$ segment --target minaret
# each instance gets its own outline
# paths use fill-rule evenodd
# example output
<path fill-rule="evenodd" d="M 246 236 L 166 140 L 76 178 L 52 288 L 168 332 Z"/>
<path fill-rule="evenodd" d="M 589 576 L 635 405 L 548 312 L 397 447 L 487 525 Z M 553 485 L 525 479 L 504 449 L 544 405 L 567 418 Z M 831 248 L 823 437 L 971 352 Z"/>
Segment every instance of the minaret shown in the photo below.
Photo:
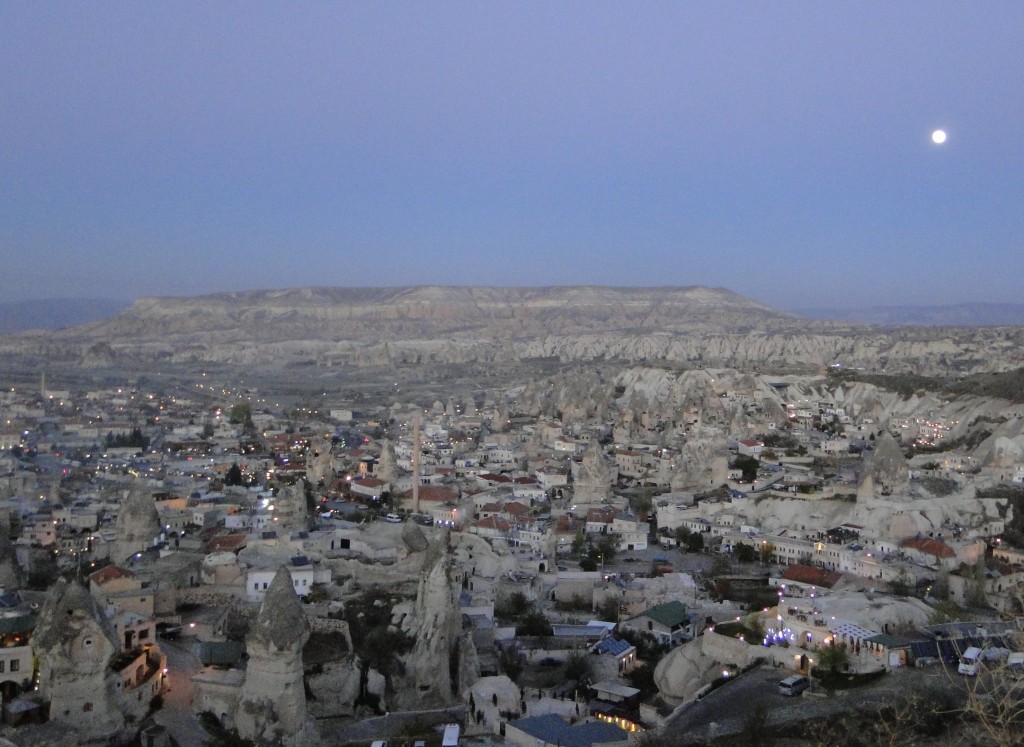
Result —
<path fill-rule="evenodd" d="M 413 499 L 416 515 L 420 512 L 419 496 L 420 476 L 420 416 L 418 412 L 414 417 L 413 430 L 412 474 L 413 488 Z"/>
<path fill-rule="evenodd" d="M 46 382 L 45 371 L 41 372 L 40 385 L 40 392 L 42 400 L 46 401 L 47 395 Z"/>

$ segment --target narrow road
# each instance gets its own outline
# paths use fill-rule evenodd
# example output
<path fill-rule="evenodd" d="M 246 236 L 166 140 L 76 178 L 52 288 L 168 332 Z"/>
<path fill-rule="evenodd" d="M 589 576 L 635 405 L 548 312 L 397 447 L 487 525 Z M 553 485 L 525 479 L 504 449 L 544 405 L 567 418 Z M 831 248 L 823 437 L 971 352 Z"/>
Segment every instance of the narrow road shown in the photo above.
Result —
<path fill-rule="evenodd" d="M 193 696 L 191 677 L 201 669 L 201 664 L 197 656 L 189 650 L 189 643 L 177 643 L 161 639 L 160 644 L 167 657 L 169 689 L 164 695 L 164 705 L 154 716 L 156 722 L 166 728 L 179 747 L 202 747 L 209 737 L 191 708 Z"/>

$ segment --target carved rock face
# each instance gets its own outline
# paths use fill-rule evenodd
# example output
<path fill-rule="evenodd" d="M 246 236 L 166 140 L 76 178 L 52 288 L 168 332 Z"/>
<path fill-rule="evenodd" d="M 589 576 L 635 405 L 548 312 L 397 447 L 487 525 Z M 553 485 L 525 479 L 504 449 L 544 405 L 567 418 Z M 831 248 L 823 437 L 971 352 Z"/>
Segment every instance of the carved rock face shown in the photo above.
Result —
<path fill-rule="evenodd" d="M 303 682 L 302 649 L 309 637 L 309 625 L 300 601 L 294 590 L 291 575 L 283 565 L 278 571 L 266 593 L 255 622 L 246 641 L 249 661 L 235 719 L 240 735 L 261 746 L 284 745 L 295 747 L 307 744 L 305 692 Z"/>
<path fill-rule="evenodd" d="M 132 487 L 119 509 L 116 524 L 116 539 L 111 552 L 111 560 L 118 564 L 123 563 L 134 554 L 146 550 L 161 533 L 162 528 L 153 496 L 138 483 Z"/>
<path fill-rule="evenodd" d="M 602 453 L 596 440 L 592 440 L 585 452 L 575 478 L 574 487 L 574 496 L 577 501 L 598 500 L 605 498 L 609 494 L 614 476 L 611 466 Z"/>
<path fill-rule="evenodd" d="M 887 430 L 883 430 L 876 439 L 875 448 L 871 466 L 871 472 L 876 484 L 886 488 L 897 488 L 907 484 L 909 480 L 909 469 L 905 458 L 894 438 Z"/>
<path fill-rule="evenodd" d="M 39 690 L 41 695 L 50 701 L 51 717 L 60 720 L 87 738 L 99 738 L 115 734 L 125 722 L 114 693 L 114 680 L 116 676 L 109 668 L 112 657 L 119 650 L 114 632 L 93 597 L 79 583 L 60 580 L 52 587 L 40 613 L 32 644 L 39 666 Z"/>

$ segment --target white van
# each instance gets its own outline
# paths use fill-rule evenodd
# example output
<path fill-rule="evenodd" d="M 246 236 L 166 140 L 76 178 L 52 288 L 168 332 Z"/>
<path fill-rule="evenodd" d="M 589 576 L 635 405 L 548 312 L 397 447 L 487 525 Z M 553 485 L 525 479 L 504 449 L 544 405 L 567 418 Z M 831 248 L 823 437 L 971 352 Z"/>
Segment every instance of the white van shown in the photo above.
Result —
<path fill-rule="evenodd" d="M 391 523 L 401 523 L 402 521 L 401 517 L 394 513 L 388 513 L 385 517 L 385 521 Z"/>
<path fill-rule="evenodd" d="M 778 683 L 780 694 L 787 696 L 797 696 L 810 687 L 810 679 L 805 676 L 795 675 L 782 680 Z"/>
<path fill-rule="evenodd" d="M 460 734 L 460 724 L 447 724 L 445 726 L 442 741 L 442 747 L 458 747 Z"/>
<path fill-rule="evenodd" d="M 960 662 L 958 666 L 958 673 L 963 675 L 972 676 L 977 675 L 978 667 L 982 653 L 982 649 L 972 646 L 966 649 L 961 655 Z"/>

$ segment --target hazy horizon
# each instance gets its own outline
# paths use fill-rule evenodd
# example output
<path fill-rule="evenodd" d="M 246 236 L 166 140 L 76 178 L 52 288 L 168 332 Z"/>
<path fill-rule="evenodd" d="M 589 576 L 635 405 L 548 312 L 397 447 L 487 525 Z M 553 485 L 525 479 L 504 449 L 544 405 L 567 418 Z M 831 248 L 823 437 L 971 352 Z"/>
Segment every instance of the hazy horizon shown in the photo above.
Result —
<path fill-rule="evenodd" d="M 1021 298 L 1024 173 L 1024 67 L 1018 64 L 1024 5 L 862 3 L 855 6 L 710 5 L 577 3 L 257 5 L 231 3 L 91 6 L 12 3 L 0 8 L 0 126 L 6 141 L 0 152 L 0 251 L 5 260 L 0 300 L 71 298 L 127 300 L 297 286 L 548 285 L 719 286 L 778 309 L 1016 302 Z M 940 127 L 949 134 L 942 146 L 930 139 Z"/>

